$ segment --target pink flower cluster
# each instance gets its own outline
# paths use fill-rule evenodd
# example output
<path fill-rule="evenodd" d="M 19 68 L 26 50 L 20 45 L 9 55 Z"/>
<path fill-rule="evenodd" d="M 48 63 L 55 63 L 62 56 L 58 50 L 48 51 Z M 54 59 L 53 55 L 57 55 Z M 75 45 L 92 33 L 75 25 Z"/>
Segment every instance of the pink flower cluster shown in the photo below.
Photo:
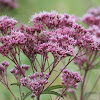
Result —
<path fill-rule="evenodd" d="M 42 30 L 46 28 L 47 27 L 50 29 L 54 29 L 63 27 L 66 26 L 64 27 L 69 27 L 70 26 L 71 27 L 76 20 L 77 19 L 73 16 L 69 16 L 68 14 L 58 14 L 58 13 L 54 11 L 50 12 L 44 12 L 46 11 L 42 12 L 38 13 L 40 14 L 36 14 L 32 16 L 31 20 L 34 24 L 34 28 L 35 27 L 41 28 L 39 29 Z"/>
<path fill-rule="evenodd" d="M 25 45 L 25 44 L 27 40 L 24 34 L 20 32 L 12 31 L 11 30 L 11 35 L 4 36 L 0 37 L 0 43 L 1 41 L 2 45 L 0 45 L 0 53 L 4 56 L 8 56 L 9 53 L 15 53 L 16 54 L 13 50 L 17 48 L 15 47 L 19 47 L 20 49 L 20 46 Z"/>
<path fill-rule="evenodd" d="M 99 39 L 100 37 L 100 28 L 96 25 L 92 25 L 94 26 L 89 27 L 88 30 L 90 33 L 90 34 L 95 36 L 95 37 Z"/>
<path fill-rule="evenodd" d="M 9 62 L 5 61 L 1 63 L 0 66 L 0 75 L 3 79 L 6 73 L 8 65 L 9 67 Z"/>
<path fill-rule="evenodd" d="M 96 51 L 97 49 L 100 50 L 100 27 L 99 27 L 95 25 L 94 25 L 90 27 L 89 26 L 88 30 L 93 38 L 94 42 L 95 41 L 92 46 L 94 47 L 95 46 L 97 48 Z"/>
<path fill-rule="evenodd" d="M 17 23 L 17 21 L 12 18 L 10 18 L 8 16 L 2 16 L 0 17 L 0 31 L 1 31 L 2 35 L 7 35 L 7 34 L 11 34 L 11 31 Z M 10 31 L 8 32 L 8 31 Z M 9 33 L 10 32 L 10 33 Z"/>
<path fill-rule="evenodd" d="M 80 69 L 83 69 L 88 70 L 94 67 L 95 67 L 97 60 L 96 62 L 96 57 L 99 56 L 100 44 L 100 8 L 92 8 L 87 12 L 88 13 L 83 16 L 82 20 L 88 27 L 87 32 L 83 38 L 84 41 L 85 39 L 84 43 L 86 42 L 87 45 L 83 47 L 85 48 L 79 53 L 82 55 L 83 51 L 85 55 L 84 56 L 76 55 L 78 56 L 74 59 L 74 63 L 77 64 Z M 93 56 L 94 55 L 96 56 Z M 91 59 L 93 60 L 90 60 Z M 84 65 L 85 64 L 87 65 Z"/>
<path fill-rule="evenodd" d="M 11 8 L 15 8 L 19 5 L 17 5 L 16 0 L 0 0 L 0 5 L 5 7 L 8 6 Z"/>
<path fill-rule="evenodd" d="M 48 52 L 50 52 L 53 54 L 54 58 L 62 58 L 68 56 L 72 56 L 76 54 L 77 52 L 78 51 L 74 48 L 77 46 L 86 46 L 88 43 L 88 46 L 92 46 L 90 44 L 94 42 L 94 41 L 91 40 L 91 41 L 87 39 L 88 32 L 83 28 L 75 22 L 76 20 L 74 16 L 70 16 L 66 14 L 57 14 L 59 13 L 52 11 L 54 12 L 48 13 L 50 12 L 41 13 L 34 16 L 31 21 L 34 23 L 33 27 L 25 27 L 25 25 L 20 25 L 22 26 L 18 29 L 16 29 L 14 28 L 13 31 L 10 31 L 9 36 L 5 36 L 0 38 L 2 45 L 0 46 L 0 50 L 3 55 L 7 55 L 9 52 L 10 51 L 17 46 L 21 48 L 24 53 L 30 60 L 34 60 L 34 55 L 36 54 L 40 54 L 46 57 L 47 57 Z M 14 27 L 17 21 L 10 19 L 8 20 L 8 16 L 6 19 L 6 16 L 2 16 L 4 17 L 1 17 L 2 21 L 0 21 L 1 26 L 1 30 L 6 33 L 2 33 L 7 35 L 7 31 L 10 26 L 10 28 Z M 3 20 L 3 19 L 5 19 L 4 23 Z M 6 21 L 7 18 L 8 21 Z M 6 28 L 4 26 L 5 24 Z M 22 45 L 24 46 L 19 46 Z"/>
<path fill-rule="evenodd" d="M 92 40 L 91 48 L 92 46 L 92 49 L 96 50 L 100 50 L 100 37 L 99 39 L 100 34 L 99 29 L 100 31 L 100 7 L 96 8 L 91 8 L 88 12 L 88 13 L 83 16 L 82 21 L 88 26 L 89 26 L 88 30 L 86 30 L 90 33 L 88 34 L 87 34 L 85 38 L 87 37 L 87 41 L 88 39 L 91 43 Z"/>
<path fill-rule="evenodd" d="M 88 12 L 88 13 L 83 16 L 82 21 L 88 25 L 88 26 L 97 25 L 99 28 L 100 26 L 100 7 L 96 8 L 91 8 Z"/>
<path fill-rule="evenodd" d="M 26 45 L 23 49 L 22 47 L 23 52 L 29 57 L 31 58 L 29 59 L 34 59 L 34 55 L 38 53 L 39 54 L 43 55 L 43 56 L 47 57 L 48 52 L 51 52 L 53 54 L 54 58 L 62 58 L 67 56 L 71 56 L 75 55 L 77 51 L 76 52 L 75 46 L 79 45 L 79 46 L 84 44 L 85 38 L 82 42 L 83 36 L 88 32 L 74 21 L 76 21 L 76 18 L 74 16 L 70 16 L 66 14 L 58 14 L 58 13 L 54 11 L 50 12 L 45 12 L 37 14 L 31 18 L 31 20 L 33 23 L 34 24 L 33 27 L 26 27 L 26 29 L 24 25 L 23 24 L 20 28 L 20 31 L 24 33 L 28 36 L 28 41 L 30 41 L 25 44 Z M 31 51 L 31 55 L 30 53 Z"/>
<path fill-rule="evenodd" d="M 73 88 L 71 87 L 77 88 L 78 83 L 82 81 L 82 77 L 76 72 L 71 72 L 67 69 L 64 69 L 61 75 L 62 83 L 64 87 L 69 88 Z"/>
<path fill-rule="evenodd" d="M 25 65 L 20 66 L 22 67 L 15 65 L 13 66 L 16 67 L 10 70 L 10 71 L 15 77 L 17 79 L 23 76 L 23 73 L 25 77 L 26 70 L 27 72 L 30 66 L 25 64 Z"/>
<path fill-rule="evenodd" d="M 26 77 L 21 79 L 21 85 L 27 87 L 29 87 L 32 92 L 31 98 L 32 96 L 32 98 L 36 96 L 35 95 L 37 96 L 41 94 L 45 86 L 48 82 L 49 75 L 47 72 L 46 76 L 44 72 L 40 72 L 42 73 L 40 74 L 37 72 L 36 72 L 32 75 L 27 76 L 29 77 L 29 81 Z"/>

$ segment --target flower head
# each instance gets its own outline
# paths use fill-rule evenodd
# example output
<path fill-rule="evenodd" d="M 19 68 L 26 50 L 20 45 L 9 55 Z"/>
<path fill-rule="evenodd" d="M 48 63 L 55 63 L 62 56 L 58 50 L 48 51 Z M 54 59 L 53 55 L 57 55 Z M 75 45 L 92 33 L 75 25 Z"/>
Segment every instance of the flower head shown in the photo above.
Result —
<path fill-rule="evenodd" d="M 5 61 L 1 63 L 0 66 L 0 75 L 2 78 L 2 75 L 5 76 L 6 70 L 7 72 L 7 67 L 9 66 L 9 62 Z M 3 77 L 3 78 L 4 78 L 4 77 Z"/>
<path fill-rule="evenodd" d="M 11 34 L 7 32 L 9 31 L 14 28 L 14 27 L 17 23 L 16 19 L 15 21 L 14 18 L 10 18 L 7 16 L 1 16 L 0 19 L 0 29 L 2 34 L 4 35 Z"/>
<path fill-rule="evenodd" d="M 26 77 L 21 79 L 21 84 L 22 86 L 26 86 L 30 87 L 31 91 L 33 92 L 34 96 L 32 95 L 32 97 L 35 97 L 35 95 L 37 95 L 42 92 L 45 86 L 48 82 L 48 80 L 49 76 L 47 72 L 46 76 L 44 72 L 43 72 L 40 74 L 37 72 L 32 75 L 28 75 L 29 79 L 29 81 Z"/>
<path fill-rule="evenodd" d="M 88 13 L 84 15 L 82 19 L 82 21 L 88 25 L 88 26 L 97 25 L 99 28 L 100 26 L 100 7 L 96 8 L 92 8 L 88 10 L 90 11 L 86 12 Z"/>
<path fill-rule="evenodd" d="M 30 60 L 34 60 L 35 56 L 35 54 L 39 54 L 44 56 L 47 57 L 49 51 L 50 52 L 53 54 L 53 55 L 55 59 L 60 58 L 62 58 L 68 56 L 74 56 L 77 52 L 76 48 L 75 47 L 79 45 L 84 44 L 84 41 L 82 41 L 83 37 L 87 32 L 82 26 L 77 24 L 76 22 L 76 18 L 72 15 L 69 16 L 68 14 L 58 14 L 57 12 L 53 11 L 51 12 L 42 12 L 38 14 L 36 14 L 31 18 L 31 22 L 33 22 L 33 27 L 26 27 L 26 29 L 25 30 L 25 25 L 21 25 L 20 29 L 21 31 L 21 32 L 25 33 L 25 35 L 27 38 L 27 42 L 24 47 L 22 47 L 23 52 L 27 55 Z"/>
<path fill-rule="evenodd" d="M 82 79 L 80 75 L 76 72 L 71 72 L 67 69 L 64 69 L 61 75 L 62 82 L 63 86 L 66 86 L 66 88 L 73 88 L 71 87 L 77 88 L 78 83 L 82 81 Z"/>
<path fill-rule="evenodd" d="M 26 38 L 24 34 L 20 32 L 13 31 L 12 30 L 11 35 L 4 36 L 0 37 L 0 41 L 2 44 L 0 46 L 0 53 L 5 56 L 9 54 L 10 51 L 11 53 L 13 49 L 19 46 L 19 47 L 25 44 L 26 40 Z"/>
<path fill-rule="evenodd" d="M 10 71 L 15 77 L 17 80 L 20 76 L 21 78 L 24 74 L 25 76 L 25 74 L 28 70 L 30 66 L 25 64 L 21 66 L 14 65 L 15 68 L 11 69 Z M 23 79 L 24 79 L 24 78 L 23 77 Z M 26 78 L 25 77 L 25 79 L 26 79 Z"/>

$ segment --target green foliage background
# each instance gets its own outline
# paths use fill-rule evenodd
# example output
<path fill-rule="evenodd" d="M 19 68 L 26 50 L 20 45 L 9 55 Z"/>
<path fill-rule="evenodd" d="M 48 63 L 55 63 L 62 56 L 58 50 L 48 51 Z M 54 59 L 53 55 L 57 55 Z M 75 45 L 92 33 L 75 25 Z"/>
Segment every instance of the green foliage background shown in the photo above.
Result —
<path fill-rule="evenodd" d="M 29 18 L 36 13 L 39 13 L 41 11 L 50 11 L 54 10 L 60 13 L 64 13 L 73 14 L 79 17 L 83 16 L 89 8 L 94 7 L 98 7 L 100 4 L 100 0 L 18 0 L 18 4 L 19 4 L 18 8 L 11 10 L 8 8 L 6 8 L 2 10 L 0 10 L 0 16 L 5 15 L 9 15 L 7 16 L 13 17 L 18 21 L 18 25 L 22 24 L 20 23 L 25 23 L 27 25 L 29 21 Z M 9 92 L 0 82 L 0 100 L 13 100 L 13 98 Z M 86 91 L 88 92 L 92 87 L 100 72 L 98 69 L 96 70 L 92 70 L 90 74 L 92 76 L 89 79 L 88 86 Z M 94 91 L 96 91 L 96 94 L 93 94 L 90 98 L 90 100 L 100 100 L 99 95 L 100 85 L 99 87 L 100 82 L 100 81 L 99 81 Z M 10 62 L 10 65 L 8 69 L 9 71 L 13 66 L 14 64 L 10 61 L 4 57 L 3 58 L 0 54 L 0 62 L 6 60 Z M 22 54 L 21 59 L 23 64 L 30 64 L 28 59 Z M 71 70 L 74 71 L 78 71 L 76 66 L 72 63 L 67 67 Z M 8 79 L 10 83 L 14 82 L 16 80 L 12 77 L 14 76 L 9 73 L 11 72 L 8 72 Z M 18 88 L 17 88 L 14 86 L 10 86 L 13 91 L 17 96 L 18 97 L 19 95 Z M 59 70 L 59 68 L 62 67 L 64 62 L 66 63 L 67 59 L 65 59 L 63 63 L 62 61 L 57 67 L 56 70 L 60 71 Z M 50 96 L 46 95 L 43 95 L 45 96 L 41 96 L 41 100 L 49 100 L 48 97 Z M 80 92 L 80 83 L 79 86 L 77 90 L 77 94 L 79 98 Z M 61 84 L 60 78 L 58 78 L 58 80 L 53 84 Z M 52 74 L 52 78 L 49 80 L 52 80 L 53 79 L 55 74 L 57 74 L 57 72 L 55 72 Z M 28 90 L 24 89 L 22 90 L 28 92 L 26 91 Z M 29 97 L 27 100 L 31 100 Z M 31 74 L 31 72 L 28 73 Z"/>

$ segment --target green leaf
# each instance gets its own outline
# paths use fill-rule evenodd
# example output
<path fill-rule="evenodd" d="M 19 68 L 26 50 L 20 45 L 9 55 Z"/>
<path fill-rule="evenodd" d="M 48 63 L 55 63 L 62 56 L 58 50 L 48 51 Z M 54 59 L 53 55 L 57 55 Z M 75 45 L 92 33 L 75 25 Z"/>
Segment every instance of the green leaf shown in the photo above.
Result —
<path fill-rule="evenodd" d="M 29 91 L 23 98 L 23 100 L 25 100 L 28 96 L 32 94 L 32 91 Z"/>
<path fill-rule="evenodd" d="M 61 85 L 54 85 L 56 86 L 51 86 L 46 89 L 46 91 L 48 91 L 56 89 L 63 88 L 63 86 Z"/>
<path fill-rule="evenodd" d="M 51 94 L 62 97 L 63 99 L 63 96 L 57 92 L 53 91 L 45 91 L 40 94 Z"/>
<path fill-rule="evenodd" d="M 19 82 L 15 83 L 9 84 L 11 85 L 17 85 L 18 86 L 22 84 Z"/>
<path fill-rule="evenodd" d="M 91 92 L 93 93 L 89 92 L 86 92 L 84 96 L 84 100 L 86 100 L 87 96 L 91 93 L 91 94 L 95 94 L 97 92 Z"/>

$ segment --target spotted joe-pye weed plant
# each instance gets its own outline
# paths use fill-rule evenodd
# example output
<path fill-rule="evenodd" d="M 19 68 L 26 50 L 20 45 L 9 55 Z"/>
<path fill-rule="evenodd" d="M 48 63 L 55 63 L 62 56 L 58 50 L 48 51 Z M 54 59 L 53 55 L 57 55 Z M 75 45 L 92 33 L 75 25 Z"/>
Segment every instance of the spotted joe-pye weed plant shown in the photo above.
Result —
<path fill-rule="evenodd" d="M 33 23 L 32 26 L 27 26 L 23 24 L 18 27 L 16 25 L 18 22 L 12 18 L 10 18 L 7 16 L 1 16 L 0 19 L 0 29 L 1 33 L 0 42 L 0 53 L 1 55 L 6 57 L 12 61 L 15 64 L 13 69 L 10 70 L 11 74 L 13 74 L 16 80 L 16 82 L 11 84 L 12 85 L 17 85 L 15 86 L 20 88 L 19 89 L 20 97 L 16 97 L 15 95 L 10 88 L 9 83 L 7 79 L 7 68 L 11 66 L 9 66 L 9 62 L 5 61 L 3 61 L 0 65 L 0 81 L 11 93 L 15 100 L 25 100 L 30 95 L 33 100 L 35 99 L 40 100 L 41 98 L 40 99 L 41 94 L 47 94 L 56 95 L 55 100 L 60 100 L 62 97 L 64 100 L 64 95 L 72 88 L 77 88 L 79 82 L 83 82 L 82 83 L 83 89 L 84 87 L 84 78 L 83 81 L 82 81 L 82 77 L 76 72 L 72 72 L 67 69 L 67 67 L 74 59 L 74 63 L 80 65 L 84 57 L 85 62 L 87 59 L 83 56 L 87 54 L 87 56 L 91 52 L 98 52 L 100 48 L 100 43 L 88 29 L 84 29 L 82 26 L 77 24 L 77 19 L 75 16 L 66 14 L 58 14 L 57 12 L 53 11 L 51 12 L 42 12 L 38 14 L 35 14 L 30 20 L 31 23 Z M 62 68 L 62 65 L 57 75 L 55 75 L 53 80 L 49 82 L 49 79 L 57 66 L 64 58 L 68 58 L 67 64 L 65 64 Z M 23 64 L 22 66 L 21 61 L 21 53 L 22 53 L 29 59 L 30 63 L 30 65 Z M 55 81 L 60 75 L 62 81 L 61 86 L 60 84 L 52 86 Z M 30 91 L 26 94 L 21 91 L 23 87 L 28 89 Z M 26 74 L 28 71 L 30 67 L 31 71 L 31 74 L 27 76 Z M 49 58 L 54 60 L 53 61 L 52 63 L 49 62 Z M 80 100 L 83 100 L 83 94 L 82 92 Z M 77 100 L 77 98 L 75 94 L 73 94 L 74 99 Z M 54 91 L 57 89 L 61 89 L 61 91 L 60 92 Z M 53 57 L 54 58 L 50 58 L 49 54 L 50 52 Z M 41 59 L 40 61 L 38 58 L 38 54 Z M 82 52 L 85 51 L 87 52 Z"/>

